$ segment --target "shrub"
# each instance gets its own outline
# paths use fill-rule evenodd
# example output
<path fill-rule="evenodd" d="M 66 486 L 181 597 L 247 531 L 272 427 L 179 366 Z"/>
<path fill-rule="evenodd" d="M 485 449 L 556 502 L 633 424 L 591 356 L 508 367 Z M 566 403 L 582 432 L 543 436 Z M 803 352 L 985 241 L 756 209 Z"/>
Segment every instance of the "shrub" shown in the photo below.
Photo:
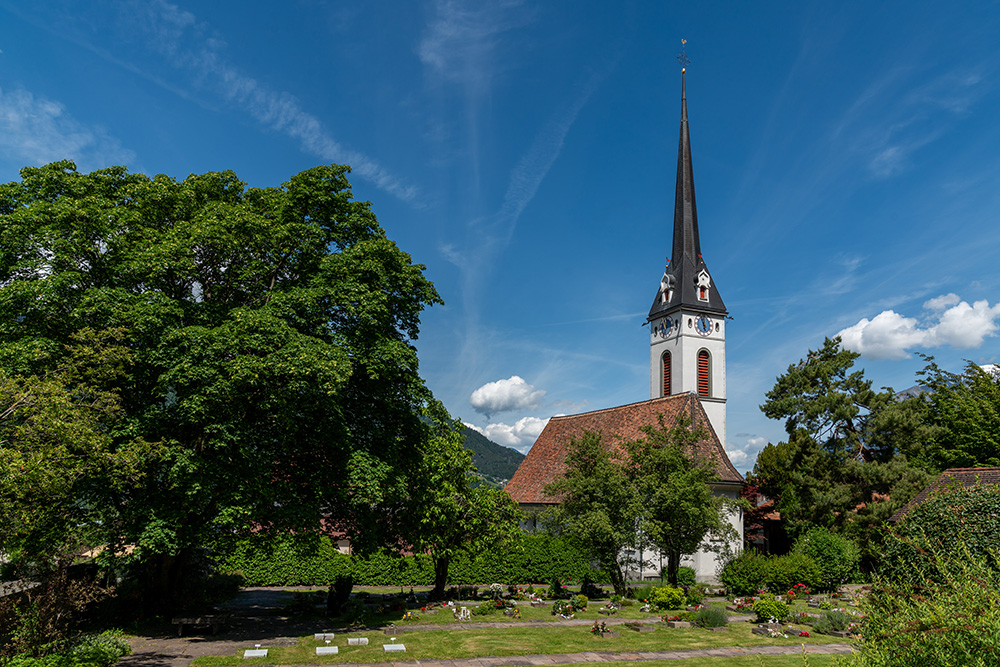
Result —
<path fill-rule="evenodd" d="M 961 541 L 944 551 L 925 540 L 912 542 L 905 546 L 915 550 L 923 562 L 914 562 L 916 583 L 882 575 L 875 577 L 870 594 L 860 600 L 865 619 L 861 626 L 862 646 L 845 664 L 851 667 L 940 667 L 955 665 L 982 667 L 1000 665 L 1000 572 L 994 562 L 985 557 L 972 555 Z"/>
<path fill-rule="evenodd" d="M 571 603 L 574 609 L 578 611 L 586 611 L 589 601 L 588 597 L 584 595 L 580 594 L 572 597 L 571 599 Z"/>
<path fill-rule="evenodd" d="M 764 584 L 769 591 L 780 594 L 801 583 L 811 590 L 821 588 L 824 580 L 823 573 L 820 565 L 811 557 L 802 553 L 793 553 L 782 556 L 775 556 L 765 559 L 765 575 Z"/>
<path fill-rule="evenodd" d="M 821 577 L 816 586 L 810 586 L 810 588 L 822 590 L 835 590 L 837 586 L 848 581 L 856 574 L 860 556 L 860 550 L 852 540 L 821 527 L 815 527 L 806 532 L 795 541 L 792 554 L 800 554 L 810 558 L 819 566 Z"/>
<path fill-rule="evenodd" d="M 849 617 L 845 613 L 837 611 L 827 611 L 817 618 L 812 624 L 814 630 L 819 633 L 828 634 L 846 630 L 851 622 Z"/>
<path fill-rule="evenodd" d="M 706 588 L 704 584 L 699 583 L 689 587 L 686 594 L 688 604 L 701 604 L 705 597 L 705 592 Z"/>
<path fill-rule="evenodd" d="M 720 579 L 731 595 L 753 595 L 765 585 L 766 559 L 751 550 L 746 550 L 727 562 L 720 573 Z"/>
<path fill-rule="evenodd" d="M 630 595 L 636 600 L 644 600 L 651 601 L 657 587 L 650 585 L 644 585 L 644 586 L 629 590 Z"/>
<path fill-rule="evenodd" d="M 725 612 L 715 607 L 708 607 L 695 612 L 690 621 L 696 626 L 705 628 L 710 627 L 725 627 L 728 623 L 728 618 Z"/>
<path fill-rule="evenodd" d="M 503 604 L 498 601 L 492 600 L 487 600 L 476 606 L 471 613 L 474 615 L 491 615 L 499 609 L 503 609 Z"/>
<path fill-rule="evenodd" d="M 653 589 L 653 594 L 649 601 L 658 610 L 677 609 L 684 605 L 686 597 L 682 589 L 667 586 Z"/>
<path fill-rule="evenodd" d="M 693 568 L 685 566 L 680 566 L 678 572 L 678 578 L 677 582 L 679 586 L 694 586 L 696 583 L 696 576 L 695 571 Z"/>
<path fill-rule="evenodd" d="M 787 618 L 790 613 L 790 608 L 786 603 L 774 600 L 761 599 L 753 603 L 753 609 L 759 623 L 773 618 L 780 622 Z"/>
<path fill-rule="evenodd" d="M 886 541 L 881 571 L 888 578 L 901 578 L 912 584 L 919 584 L 928 578 L 943 582 L 944 573 L 936 574 L 939 560 L 947 564 L 958 558 L 982 559 L 994 569 L 1000 570 L 1000 487 L 981 485 L 965 488 L 949 490 L 928 500 L 912 509 L 893 529 L 894 538 Z M 938 554 L 939 558 L 928 558 L 928 549 Z"/>

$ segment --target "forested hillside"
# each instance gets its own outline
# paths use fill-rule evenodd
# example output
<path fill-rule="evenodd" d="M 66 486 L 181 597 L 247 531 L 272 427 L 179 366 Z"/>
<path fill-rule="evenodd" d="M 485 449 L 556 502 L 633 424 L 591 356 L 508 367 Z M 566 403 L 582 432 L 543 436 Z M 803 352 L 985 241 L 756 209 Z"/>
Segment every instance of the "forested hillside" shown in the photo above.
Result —
<path fill-rule="evenodd" d="M 481 434 L 467 427 L 463 427 L 465 436 L 465 446 L 472 452 L 473 462 L 485 481 L 493 485 L 502 486 L 511 478 L 525 456 L 513 449 L 496 444 Z"/>

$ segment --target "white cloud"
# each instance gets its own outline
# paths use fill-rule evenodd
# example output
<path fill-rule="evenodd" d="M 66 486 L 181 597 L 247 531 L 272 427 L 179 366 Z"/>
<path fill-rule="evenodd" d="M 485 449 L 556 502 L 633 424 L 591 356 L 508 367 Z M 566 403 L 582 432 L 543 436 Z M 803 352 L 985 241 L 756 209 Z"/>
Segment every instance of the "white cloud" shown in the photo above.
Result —
<path fill-rule="evenodd" d="M 937 311 L 942 310 L 954 305 L 958 304 L 961 300 L 957 294 L 951 293 L 933 298 L 925 302 L 922 306 L 926 309 Z"/>
<path fill-rule="evenodd" d="M 487 416 L 501 412 L 513 410 L 531 410 L 537 408 L 547 391 L 537 389 L 520 377 L 515 375 L 507 379 L 488 383 L 475 390 L 470 397 L 470 402 L 475 410 Z"/>
<path fill-rule="evenodd" d="M 930 314 L 924 323 L 913 317 L 905 317 L 892 310 L 884 311 L 871 320 L 863 318 L 858 323 L 839 331 L 844 347 L 858 352 L 872 359 L 903 359 L 908 357 L 912 348 L 930 348 L 944 346 L 966 349 L 979 348 L 986 337 L 994 336 L 1000 326 L 1000 303 L 991 307 L 986 300 L 976 301 L 971 305 L 954 294 L 947 294 L 929 300 L 922 305 Z"/>
<path fill-rule="evenodd" d="M 132 162 L 135 158 L 134 152 L 122 147 L 119 141 L 109 135 L 103 128 L 85 125 L 72 117 L 63 104 L 24 90 L 5 91 L 0 88 L 0 152 L 10 158 L 16 158 L 17 162 L 38 165 L 64 159 L 73 159 L 81 169 L 88 170 Z"/>
<path fill-rule="evenodd" d="M 499 444 L 517 449 L 523 453 L 527 452 L 549 420 L 533 417 L 525 417 L 511 425 L 500 423 L 492 423 L 483 428 L 470 424 L 465 425 Z"/>
<path fill-rule="evenodd" d="M 767 444 L 767 438 L 756 436 L 746 438 L 745 442 L 741 445 L 732 442 L 726 443 L 726 452 L 730 460 L 735 467 L 740 470 L 745 471 L 752 469 L 759 451 Z"/>

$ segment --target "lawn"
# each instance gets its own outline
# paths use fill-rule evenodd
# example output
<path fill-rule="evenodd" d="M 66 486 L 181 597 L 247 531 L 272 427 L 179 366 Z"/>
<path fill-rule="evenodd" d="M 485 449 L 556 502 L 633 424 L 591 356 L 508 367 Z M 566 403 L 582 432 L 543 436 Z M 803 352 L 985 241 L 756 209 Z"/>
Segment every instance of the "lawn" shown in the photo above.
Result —
<path fill-rule="evenodd" d="M 621 627 L 613 628 L 621 633 L 619 637 L 601 638 L 590 633 L 588 626 L 519 627 L 503 624 L 483 629 L 450 629 L 415 631 L 396 635 L 396 643 L 406 644 L 406 654 L 393 654 L 391 658 L 402 660 L 462 659 L 489 656 L 513 656 L 539 654 L 569 654 L 581 652 L 622 652 L 688 650 L 736 646 L 762 646 L 839 643 L 845 641 L 817 634 L 807 638 L 791 637 L 774 639 L 751 634 L 752 623 L 731 623 L 728 632 L 715 632 L 697 628 L 671 629 L 660 624 L 654 632 L 640 633 Z M 382 649 L 382 644 L 391 642 L 383 632 L 362 632 L 338 634 L 333 644 L 341 648 L 338 656 L 315 656 L 315 647 L 326 645 L 321 641 L 315 641 L 311 635 L 301 638 L 295 647 L 269 647 L 268 658 L 243 660 L 243 648 L 231 655 L 198 658 L 193 663 L 194 667 L 212 667 L 228 665 L 277 664 L 334 664 L 347 662 L 364 663 L 385 662 L 389 656 Z M 347 646 L 347 637 L 369 637 L 370 646 Z M 758 656 L 766 659 L 765 665 L 802 664 L 800 657 L 789 663 L 771 661 L 776 656 Z M 755 655 L 753 662 L 712 662 L 721 665 L 762 664 Z M 809 656 L 809 664 L 833 664 L 827 661 L 813 660 L 822 656 Z"/>

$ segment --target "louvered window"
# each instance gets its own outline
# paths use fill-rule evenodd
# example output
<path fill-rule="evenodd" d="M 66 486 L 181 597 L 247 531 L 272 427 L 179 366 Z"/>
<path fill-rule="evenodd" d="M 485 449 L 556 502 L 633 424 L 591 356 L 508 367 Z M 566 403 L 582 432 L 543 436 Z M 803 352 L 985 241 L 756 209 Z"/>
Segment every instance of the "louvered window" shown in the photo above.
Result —
<path fill-rule="evenodd" d="M 703 349 L 698 352 L 698 394 L 702 396 L 710 396 L 710 359 L 708 351 Z"/>
<path fill-rule="evenodd" d="M 662 356 L 662 396 L 671 396 L 671 356 L 670 352 L 665 352 Z"/>

